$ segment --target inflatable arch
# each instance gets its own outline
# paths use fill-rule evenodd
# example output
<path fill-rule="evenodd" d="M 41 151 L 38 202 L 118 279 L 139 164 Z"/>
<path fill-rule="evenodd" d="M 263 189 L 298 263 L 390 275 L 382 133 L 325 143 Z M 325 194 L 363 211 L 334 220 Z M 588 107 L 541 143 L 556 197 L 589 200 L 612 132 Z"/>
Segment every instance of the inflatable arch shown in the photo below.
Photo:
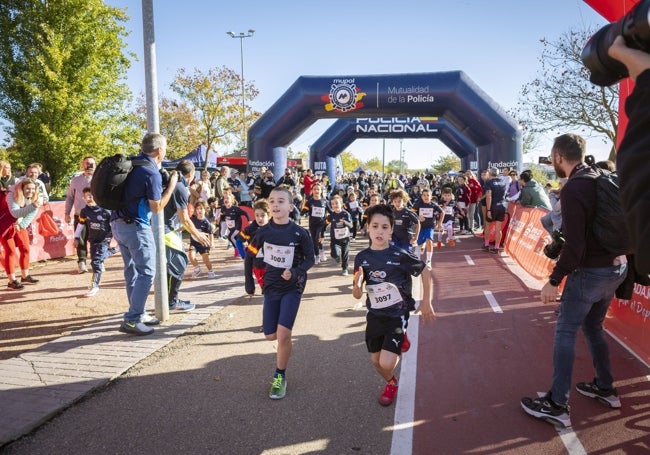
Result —
<path fill-rule="evenodd" d="M 520 167 L 522 152 L 520 127 L 500 107 L 471 81 L 467 75 L 460 71 L 449 72 L 362 76 L 338 76 L 330 77 L 302 76 L 253 124 L 248 133 L 248 168 L 256 172 L 262 165 L 272 170 L 277 179 L 285 172 L 287 154 L 286 147 L 318 119 L 331 118 L 420 117 L 439 117 L 452 126 L 470 142 L 476 144 L 478 167 Z"/>
<path fill-rule="evenodd" d="M 336 163 L 335 157 L 355 140 L 359 138 L 429 138 L 438 139 L 461 159 L 461 165 L 462 169 L 476 168 L 477 164 L 476 157 L 477 147 L 447 121 L 436 117 L 426 117 L 388 118 L 380 117 L 373 118 L 339 119 L 311 146 L 309 160 L 313 169 L 318 172 L 325 171 L 328 175 L 331 181 L 335 181 Z"/>

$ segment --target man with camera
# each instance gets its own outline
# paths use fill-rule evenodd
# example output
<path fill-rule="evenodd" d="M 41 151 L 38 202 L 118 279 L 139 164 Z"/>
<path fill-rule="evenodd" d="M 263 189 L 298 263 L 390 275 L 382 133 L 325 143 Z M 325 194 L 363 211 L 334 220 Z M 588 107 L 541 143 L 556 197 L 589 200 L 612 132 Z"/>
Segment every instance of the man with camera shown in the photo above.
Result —
<path fill-rule="evenodd" d="M 568 179 L 560 194 L 562 217 L 562 226 L 565 242 L 548 282 L 542 289 L 541 296 L 543 304 L 555 302 L 559 294 L 558 287 L 562 279 L 566 277 L 554 336 L 553 379 L 550 391 L 542 398 L 522 398 L 521 404 L 525 412 L 532 416 L 568 427 L 571 426 L 568 403 L 575 352 L 575 343 L 578 330 L 582 328 L 592 356 L 596 373 L 593 381 L 577 383 L 576 389 L 580 394 L 600 401 L 613 408 L 620 408 L 621 404 L 613 384 L 607 343 L 602 325 L 615 290 L 623 281 L 627 273 L 627 263 L 626 258 L 607 251 L 596 239 L 590 228 L 596 215 L 596 187 L 591 178 L 580 178 L 596 172 L 584 163 L 586 143 L 582 137 L 572 134 L 566 134 L 556 138 L 551 151 L 551 158 L 558 177 Z"/>
<path fill-rule="evenodd" d="M 89 187 L 95 170 L 96 164 L 95 158 L 91 156 L 83 157 L 81 165 L 82 172 L 71 179 L 66 196 L 64 216 L 66 224 L 71 224 L 71 213 L 74 206 L 74 230 L 76 231 L 79 220 L 79 215 L 81 211 L 86 205 L 84 197 L 83 189 Z M 84 229 L 76 245 L 78 261 L 78 270 L 79 274 L 88 272 L 86 263 L 87 251 L 87 235 Z"/>
<path fill-rule="evenodd" d="M 650 257 L 647 253 L 650 249 L 650 209 L 649 211 L 650 191 L 647 183 L 650 179 L 650 133 L 647 128 L 650 122 L 650 53 L 628 47 L 622 37 L 618 36 L 608 51 L 609 55 L 625 65 L 631 78 L 636 84 L 625 105 L 629 121 L 625 134 L 618 151 L 617 162 L 621 185 L 621 198 L 625 215 L 625 221 L 630 237 L 631 244 L 636 254 L 634 255 L 636 270 L 639 274 L 650 274 Z"/>

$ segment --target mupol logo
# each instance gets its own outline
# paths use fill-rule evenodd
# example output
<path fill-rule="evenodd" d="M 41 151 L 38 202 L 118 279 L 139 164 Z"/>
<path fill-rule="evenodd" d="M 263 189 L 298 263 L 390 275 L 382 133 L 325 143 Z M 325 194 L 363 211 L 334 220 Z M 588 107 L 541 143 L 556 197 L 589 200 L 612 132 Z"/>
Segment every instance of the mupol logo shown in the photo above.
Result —
<path fill-rule="evenodd" d="M 363 107 L 364 103 L 360 101 L 367 95 L 356 86 L 354 78 L 335 78 L 332 83 L 329 94 L 321 96 L 321 100 L 326 103 L 324 107 L 326 111 L 350 112 Z"/>
<path fill-rule="evenodd" d="M 357 118 L 355 127 L 357 133 L 433 133 L 438 132 L 436 117 L 413 117 L 399 118 L 394 117 L 390 118 Z"/>

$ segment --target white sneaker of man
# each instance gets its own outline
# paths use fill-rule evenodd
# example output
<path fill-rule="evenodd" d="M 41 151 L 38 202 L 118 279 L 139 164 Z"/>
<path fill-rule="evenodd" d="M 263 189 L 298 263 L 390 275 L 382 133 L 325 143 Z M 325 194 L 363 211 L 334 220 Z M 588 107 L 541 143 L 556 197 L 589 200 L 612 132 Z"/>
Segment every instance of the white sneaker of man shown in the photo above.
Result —
<path fill-rule="evenodd" d="M 196 266 L 198 267 L 195 267 L 193 272 L 192 274 L 192 278 L 196 278 L 201 274 L 201 270 L 200 266 Z"/>
<path fill-rule="evenodd" d="M 84 296 L 87 297 L 91 297 L 95 295 L 99 292 L 99 287 L 97 286 L 92 286 Z"/>
<path fill-rule="evenodd" d="M 208 271 L 207 277 L 210 279 L 214 279 L 216 276 L 214 272 L 215 271 L 209 270 L 211 271 Z"/>
<path fill-rule="evenodd" d="M 78 270 L 79 274 L 82 274 L 87 272 L 88 270 L 85 262 L 83 261 L 79 261 L 78 264 Z"/>

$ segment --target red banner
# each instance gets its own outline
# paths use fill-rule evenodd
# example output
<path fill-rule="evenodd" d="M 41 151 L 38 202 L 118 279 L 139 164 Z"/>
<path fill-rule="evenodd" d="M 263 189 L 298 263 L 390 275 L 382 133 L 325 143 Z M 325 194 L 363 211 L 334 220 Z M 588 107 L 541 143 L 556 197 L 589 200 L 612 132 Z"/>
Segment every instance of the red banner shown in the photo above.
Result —
<path fill-rule="evenodd" d="M 510 225 L 505 243 L 505 248 L 509 256 L 533 277 L 540 280 L 540 284 L 545 283 L 554 266 L 554 262 L 546 257 L 543 252 L 544 246 L 551 242 L 551 237 L 541 224 L 539 219 L 548 212 L 543 209 L 527 208 L 520 205 L 510 204 L 509 211 L 511 215 Z M 612 299 L 606 320 L 606 328 L 635 354 L 647 364 L 650 364 L 650 287 L 635 285 L 634 294 L 631 300 Z"/>

